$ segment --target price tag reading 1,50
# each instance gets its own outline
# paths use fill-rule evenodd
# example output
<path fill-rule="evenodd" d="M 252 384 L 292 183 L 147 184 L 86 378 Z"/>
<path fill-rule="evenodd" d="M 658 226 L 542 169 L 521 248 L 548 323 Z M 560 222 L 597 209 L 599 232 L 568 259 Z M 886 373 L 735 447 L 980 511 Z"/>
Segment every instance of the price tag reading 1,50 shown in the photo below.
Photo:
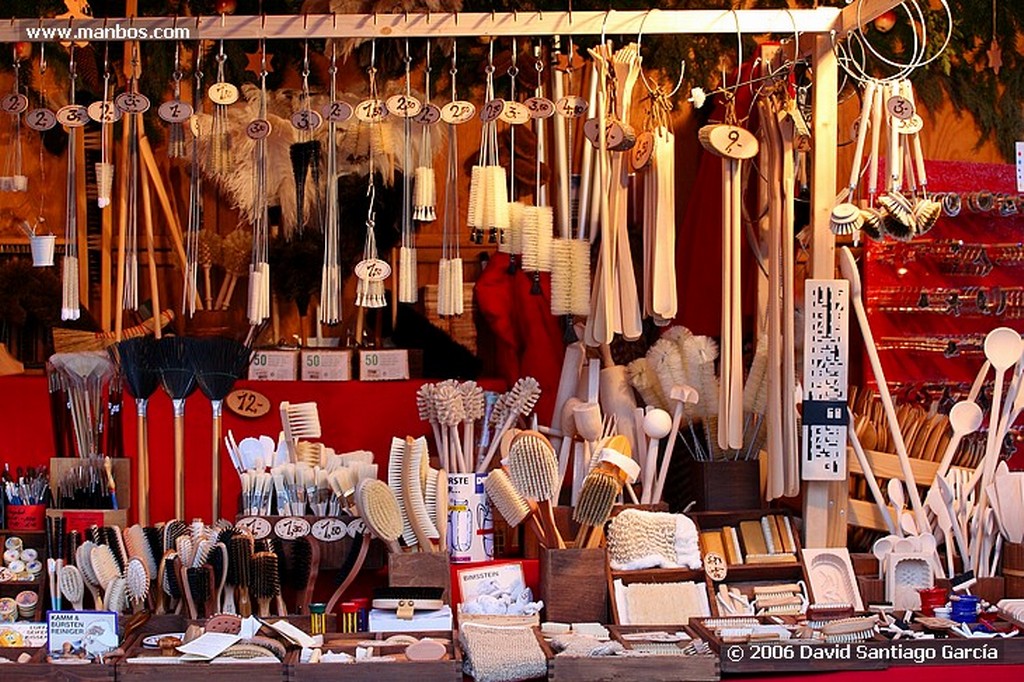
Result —
<path fill-rule="evenodd" d="M 335 518 L 322 518 L 313 523 L 310 533 L 314 538 L 321 542 L 335 542 L 344 539 L 347 535 L 347 525 L 339 519 Z"/>
<path fill-rule="evenodd" d="M 280 538 L 286 540 L 294 540 L 309 535 L 310 531 L 310 524 L 306 519 L 299 517 L 287 517 L 278 520 L 274 526 L 274 533 Z"/>
<path fill-rule="evenodd" d="M 374 123 L 383 121 L 386 117 L 388 112 L 384 102 L 379 99 L 368 99 L 359 103 L 355 108 L 355 115 L 358 120 L 368 123 Z"/>

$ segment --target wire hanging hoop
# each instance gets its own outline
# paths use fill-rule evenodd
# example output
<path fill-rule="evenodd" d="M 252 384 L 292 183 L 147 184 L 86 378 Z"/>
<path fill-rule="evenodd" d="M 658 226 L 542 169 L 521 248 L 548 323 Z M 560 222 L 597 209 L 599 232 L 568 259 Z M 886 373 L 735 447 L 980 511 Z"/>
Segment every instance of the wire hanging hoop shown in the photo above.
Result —
<path fill-rule="evenodd" d="M 652 8 L 647 10 L 642 19 L 638 30 L 636 42 L 637 46 L 637 52 L 641 58 L 639 66 L 639 73 L 642 84 L 653 98 L 663 93 L 659 86 L 652 86 L 651 82 L 647 77 L 642 66 L 642 42 L 643 30 L 646 20 L 656 8 Z M 680 59 L 680 73 L 675 85 L 672 90 L 663 95 L 670 99 L 678 93 L 684 82 L 686 70 L 686 59 Z"/>

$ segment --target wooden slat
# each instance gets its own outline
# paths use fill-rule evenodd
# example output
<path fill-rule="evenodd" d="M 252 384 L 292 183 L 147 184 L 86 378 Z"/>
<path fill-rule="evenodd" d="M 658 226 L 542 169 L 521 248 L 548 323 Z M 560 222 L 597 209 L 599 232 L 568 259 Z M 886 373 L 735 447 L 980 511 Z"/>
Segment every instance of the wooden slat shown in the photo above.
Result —
<path fill-rule="evenodd" d="M 902 480 L 902 472 L 897 455 L 870 450 L 864 450 L 876 479 L 883 480 L 894 478 Z M 910 463 L 915 480 L 920 485 L 930 485 L 935 476 L 939 463 L 919 459 L 911 458 Z M 860 464 L 851 448 L 848 448 L 848 454 L 849 472 L 854 473 L 863 473 Z M 951 470 L 956 469 L 963 467 L 951 467 Z"/>

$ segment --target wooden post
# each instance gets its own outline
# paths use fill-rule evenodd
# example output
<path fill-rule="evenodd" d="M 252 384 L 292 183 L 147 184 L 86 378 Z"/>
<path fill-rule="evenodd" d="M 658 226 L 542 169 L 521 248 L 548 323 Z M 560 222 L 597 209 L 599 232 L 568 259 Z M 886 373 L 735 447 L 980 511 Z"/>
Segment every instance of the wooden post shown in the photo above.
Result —
<path fill-rule="evenodd" d="M 831 210 L 836 196 L 837 101 L 838 65 L 829 36 L 824 34 L 815 36 L 813 65 L 814 73 L 813 106 L 813 171 L 811 189 L 811 214 L 812 236 L 810 277 L 817 279 L 832 279 L 835 272 L 835 239 L 829 228 Z M 803 485 L 804 547 L 846 546 L 847 497 L 847 482 L 804 481 Z"/>

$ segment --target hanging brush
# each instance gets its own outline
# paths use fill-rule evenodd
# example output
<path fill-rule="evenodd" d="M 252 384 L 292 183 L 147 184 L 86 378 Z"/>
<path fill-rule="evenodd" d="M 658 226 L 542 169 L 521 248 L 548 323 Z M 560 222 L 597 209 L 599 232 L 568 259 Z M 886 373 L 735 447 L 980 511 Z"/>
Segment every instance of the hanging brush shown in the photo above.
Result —
<path fill-rule="evenodd" d="M 239 227 L 227 235 L 222 241 L 221 262 L 226 275 L 214 304 L 214 309 L 228 310 L 238 280 L 246 275 L 249 268 L 253 246 L 252 235 L 248 230 Z"/>
<path fill-rule="evenodd" d="M 112 143 L 110 139 L 112 125 L 120 118 L 120 112 L 110 97 L 110 78 L 112 74 L 109 67 L 109 43 L 104 44 L 103 75 L 103 98 L 100 104 L 100 150 L 101 160 L 94 164 L 97 188 L 97 206 L 102 209 L 110 205 L 114 167 L 110 159 L 111 147 Z M 15 67 L 15 82 L 17 85 L 17 61 Z"/>
<path fill-rule="evenodd" d="M 168 123 L 167 146 L 167 156 L 171 159 L 186 158 L 187 152 L 185 141 L 184 123 L 193 113 L 192 106 L 181 100 L 181 82 L 183 75 L 180 59 L 181 43 L 175 42 L 174 61 L 172 75 L 173 84 L 172 89 L 172 99 L 162 104 L 158 109 L 158 115 L 164 122 Z"/>
<path fill-rule="evenodd" d="M 103 400 L 104 389 L 113 374 L 114 368 L 107 354 L 99 351 L 87 351 L 79 353 L 61 353 L 51 356 L 50 361 L 56 370 L 60 373 L 68 395 L 77 452 L 79 457 L 92 459 L 101 455 L 103 425 L 104 421 Z"/>
<path fill-rule="evenodd" d="M 312 138 L 313 131 L 321 125 L 322 119 L 319 114 L 310 108 L 309 76 L 310 72 L 308 49 L 308 41 L 304 41 L 303 48 L 301 104 L 302 108 L 293 117 L 292 124 L 299 132 L 299 141 L 290 145 L 289 152 L 295 185 L 296 205 L 296 219 L 295 228 L 298 236 L 302 236 L 305 226 L 305 191 L 310 169 L 318 169 L 322 150 L 320 141 Z"/>
<path fill-rule="evenodd" d="M 526 207 L 526 218 L 521 225 L 522 257 L 522 266 L 525 271 L 533 273 L 532 295 L 541 295 L 540 272 L 552 272 L 552 247 L 554 220 L 553 208 L 547 204 L 547 188 L 542 185 L 542 161 L 546 154 L 544 127 L 545 119 L 541 114 L 533 118 L 536 141 L 535 163 L 534 205 Z M 535 56 L 534 63 L 537 74 L 538 85 L 535 96 L 532 101 L 545 101 L 543 95 L 543 61 L 540 54 L 540 44 L 535 45 Z"/>
<path fill-rule="evenodd" d="M 157 342 L 160 375 L 162 387 L 172 401 L 174 414 L 175 516 L 180 519 L 185 517 L 185 408 L 186 400 L 197 388 L 196 376 L 188 357 L 189 342 L 183 337 L 173 336 L 165 336 Z"/>
<path fill-rule="evenodd" d="M 404 303 L 416 303 L 418 299 L 417 270 L 417 253 L 413 223 L 413 186 L 413 175 L 411 171 L 412 120 L 409 114 L 410 109 L 406 107 L 405 111 L 398 112 L 403 118 L 403 160 L 401 242 L 399 253 L 398 292 L 398 301 Z M 411 65 L 412 59 L 409 53 L 409 43 L 406 39 L 404 56 L 405 74 L 405 96 L 406 104 L 412 101 L 411 90 Z"/>
<path fill-rule="evenodd" d="M 439 120 L 439 111 L 430 104 L 431 95 L 430 84 L 431 67 L 430 56 L 431 49 L 430 40 L 427 38 L 425 49 L 424 86 L 425 100 L 424 112 L 431 109 L 438 113 L 416 117 L 421 126 L 421 140 L 418 157 L 418 162 L 414 172 L 413 199 L 413 219 L 422 222 L 433 222 L 436 218 L 436 183 L 433 165 L 433 156 L 431 126 Z"/>
<path fill-rule="evenodd" d="M 516 125 L 512 124 L 508 128 L 510 146 L 509 165 L 506 176 L 508 184 L 507 192 L 509 220 L 507 229 L 498 228 L 497 246 L 499 252 L 510 254 L 509 274 L 513 274 L 517 266 L 516 256 L 521 256 L 523 251 L 523 233 L 527 229 L 526 224 L 532 217 L 527 205 L 517 201 L 515 162 L 516 158 Z M 516 80 L 518 75 L 517 56 L 518 41 L 512 37 L 511 46 L 511 59 L 507 74 L 510 79 L 509 100 L 504 103 L 499 118 L 504 119 L 507 111 L 517 105 Z M 510 123 L 514 123 L 516 119 L 507 118 Z M 489 207 L 485 202 L 485 211 Z"/>
<path fill-rule="evenodd" d="M 185 238 L 186 261 L 183 275 L 184 279 L 183 286 L 182 313 L 190 319 L 195 313 L 199 299 L 198 280 L 199 246 L 199 234 L 202 228 L 204 211 L 203 202 L 202 164 L 200 154 L 200 132 L 202 128 L 197 125 L 192 139 L 189 183 L 188 216 Z M 202 100 L 203 72 L 198 66 L 194 69 L 193 108 L 196 112 L 200 109 Z"/>
<path fill-rule="evenodd" d="M 259 118 L 249 124 L 246 129 L 247 134 L 255 140 L 254 151 L 253 195 L 254 199 L 251 259 L 249 270 L 249 284 L 247 304 L 247 316 L 251 325 L 258 325 L 270 317 L 270 287 L 269 254 L 270 229 L 268 208 L 267 161 L 267 137 L 272 129 L 267 119 L 267 101 L 266 78 L 268 71 L 266 61 L 265 41 L 260 40 L 260 63 Z"/>
<path fill-rule="evenodd" d="M 462 315 L 464 311 L 463 276 L 463 265 L 460 252 L 459 223 L 460 216 L 459 187 L 459 171 L 458 136 L 455 123 L 448 123 L 448 148 L 442 240 L 442 253 L 438 265 L 438 283 L 437 314 L 442 317 Z M 456 80 L 457 72 L 455 43 L 453 40 L 451 75 L 452 99 L 449 107 L 456 107 L 457 97 Z"/>
<path fill-rule="evenodd" d="M 488 62 L 486 69 L 486 84 L 485 105 L 481 115 L 481 142 L 477 165 L 472 167 L 468 205 L 467 225 L 471 228 L 474 242 L 482 245 L 486 231 L 490 243 L 505 243 L 505 232 L 510 226 L 507 177 L 505 168 L 500 165 L 496 122 L 504 109 L 504 101 L 495 97 L 494 82 L 494 39 L 489 42 Z"/>
<path fill-rule="evenodd" d="M 205 305 L 208 310 L 213 309 L 211 271 L 214 264 L 223 261 L 223 238 L 216 232 L 210 229 L 201 229 L 198 235 L 197 265 L 203 269 L 203 284 Z"/>
<path fill-rule="evenodd" d="M 73 121 L 74 125 L 69 126 L 67 150 L 67 170 L 65 192 L 65 248 L 62 272 L 62 299 L 61 320 L 66 321 L 79 319 L 80 313 L 78 231 L 77 178 L 77 147 L 80 141 L 79 125 L 84 125 L 85 121 L 78 122 L 82 112 L 78 111 Z M 69 49 L 69 106 L 74 107 L 77 77 L 76 70 L 75 47 L 73 43 Z"/>
<path fill-rule="evenodd" d="M 335 325 L 342 320 L 342 304 L 343 278 L 341 272 L 342 264 L 340 248 L 340 209 L 338 193 L 337 140 L 337 122 L 335 116 L 328 116 L 326 163 L 326 200 L 324 228 L 324 252 L 319 303 L 319 321 L 323 324 Z M 333 106 L 337 101 L 337 63 L 336 44 L 333 40 L 329 71 L 330 77 L 330 100 Z"/>
<path fill-rule="evenodd" d="M 28 108 L 28 99 L 20 91 L 20 70 L 21 60 L 18 55 L 18 49 L 16 45 L 13 50 L 13 65 L 14 75 L 12 92 L 4 97 L 3 111 L 10 115 L 10 137 L 11 143 L 8 148 L 3 170 L 3 174 L 0 178 L 0 191 L 9 192 L 22 192 L 27 190 L 27 179 L 22 170 L 22 139 L 21 135 L 22 113 Z"/>
<path fill-rule="evenodd" d="M 231 169 L 231 154 L 229 141 L 228 120 L 228 107 L 238 101 L 239 93 L 237 87 L 225 81 L 225 65 L 227 57 L 224 51 L 224 43 L 222 39 L 219 43 L 219 50 L 216 56 L 217 69 L 216 82 L 210 87 L 208 95 L 214 107 L 208 162 L 208 168 L 212 175 L 227 174 Z"/>
<path fill-rule="evenodd" d="M 139 283 L 138 279 L 139 259 L 138 231 L 139 175 L 139 140 L 142 123 L 142 112 L 148 109 L 148 100 L 138 92 L 138 43 L 133 41 L 129 69 L 128 89 L 117 98 L 118 107 L 125 112 L 124 137 L 127 143 L 120 187 L 123 193 L 120 208 L 118 258 L 118 306 L 115 317 L 115 331 L 120 334 L 124 310 L 137 311 L 139 306 Z"/>
<path fill-rule="evenodd" d="M 220 516 L 221 507 L 219 458 L 221 435 L 221 424 L 224 401 L 248 366 L 251 358 L 251 349 L 233 339 L 217 337 L 186 339 L 186 347 L 189 359 L 200 390 L 211 403 L 212 415 L 212 470 L 211 474 L 212 492 L 212 520 L 216 521 Z"/>

